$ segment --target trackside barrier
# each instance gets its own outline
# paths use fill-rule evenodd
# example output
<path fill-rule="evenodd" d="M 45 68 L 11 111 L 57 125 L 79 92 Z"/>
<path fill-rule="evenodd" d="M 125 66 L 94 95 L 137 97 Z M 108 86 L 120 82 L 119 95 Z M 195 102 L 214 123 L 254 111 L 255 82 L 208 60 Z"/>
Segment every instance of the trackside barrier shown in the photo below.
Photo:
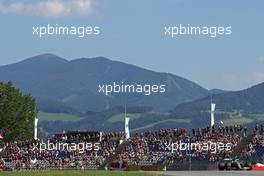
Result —
<path fill-rule="evenodd" d="M 184 171 L 189 170 L 217 170 L 217 167 L 218 163 L 216 162 L 200 161 L 185 162 L 179 161 L 179 162 L 174 164 L 170 166 L 167 166 L 167 170 L 177 170 L 181 171 L 186 170 Z"/>
<path fill-rule="evenodd" d="M 149 165 L 129 165 L 127 169 L 127 171 L 140 171 L 138 170 L 147 171 L 161 171 L 163 170 L 165 166 L 151 165 L 153 166 Z"/>

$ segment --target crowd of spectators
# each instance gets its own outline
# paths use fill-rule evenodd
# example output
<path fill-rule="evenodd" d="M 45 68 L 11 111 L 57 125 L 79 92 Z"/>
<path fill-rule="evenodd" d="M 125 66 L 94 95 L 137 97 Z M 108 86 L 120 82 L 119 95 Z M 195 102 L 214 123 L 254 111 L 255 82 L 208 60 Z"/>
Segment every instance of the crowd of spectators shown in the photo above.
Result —
<path fill-rule="evenodd" d="M 249 142 L 243 151 L 243 155 L 242 156 L 249 159 L 255 158 L 253 159 L 257 160 L 263 160 L 264 152 L 264 124 L 257 124 L 254 129 L 252 138 L 251 138 Z"/>
<path fill-rule="evenodd" d="M 131 139 L 132 143 L 128 146 L 124 152 L 118 156 L 117 160 L 122 160 L 127 162 L 130 164 L 140 164 L 144 165 L 149 164 L 149 165 L 158 164 L 165 164 L 171 165 L 176 162 L 180 162 L 185 161 L 190 159 L 195 160 L 199 160 L 216 161 L 230 156 L 233 150 L 232 149 L 240 143 L 241 137 L 245 134 L 245 130 L 240 126 L 232 126 L 228 127 L 220 127 L 216 129 L 208 127 L 204 128 L 193 129 L 191 134 L 187 132 L 187 129 L 178 128 L 174 129 L 169 129 L 161 130 L 157 132 L 148 131 L 144 133 L 136 133 Z M 214 148 L 213 147 L 214 151 L 210 150 L 205 150 L 205 148 L 201 147 L 186 148 L 186 146 L 179 148 L 180 144 L 188 145 L 191 146 L 191 144 L 203 144 L 205 143 L 209 145 L 212 143 L 216 144 L 221 143 L 225 144 L 230 143 L 230 150 L 219 150 L 218 148 Z M 176 145 L 178 148 L 174 149 Z"/>
<path fill-rule="evenodd" d="M 125 145 L 123 151 L 117 152 L 117 148 L 125 139 L 125 132 L 63 132 L 47 139 L 46 141 L 32 140 L 10 143 L 6 143 L 2 152 L 2 159 L 0 162 L 0 168 L 9 168 L 18 170 L 23 169 L 64 169 L 68 168 L 87 169 L 96 169 L 101 166 L 112 156 L 114 156 L 112 163 L 117 163 L 121 167 L 133 164 L 138 165 L 157 165 L 161 164 L 172 165 L 177 162 L 192 160 L 214 162 L 230 156 L 236 146 L 240 143 L 241 139 L 247 135 L 247 128 L 239 126 L 233 126 L 212 128 L 210 127 L 193 129 L 189 131 L 183 128 L 165 129 L 157 131 L 153 131 L 149 130 L 145 132 L 132 134 L 127 145 Z M 95 146 L 96 142 L 100 146 L 96 149 L 88 150 L 84 149 L 82 153 L 78 147 L 74 150 L 54 148 L 50 150 L 47 148 L 40 150 L 40 145 L 48 140 L 51 143 L 68 143 L 66 144 L 88 142 Z M 245 152 L 254 153 L 253 148 L 257 146 L 264 146 L 264 138 L 263 125 L 255 127 L 253 139 Z M 221 150 L 215 146 L 214 151 L 206 150 L 202 147 L 186 148 L 183 150 L 178 147 L 182 144 L 203 144 L 205 143 L 209 144 L 213 143 L 216 144 L 221 143 L 225 144 L 229 143 L 230 150 Z"/>
<path fill-rule="evenodd" d="M 107 133 L 91 132 L 64 132 L 47 139 L 46 141 L 34 140 L 24 141 L 22 142 L 6 143 L 3 149 L 2 156 L 3 154 L 3 162 L 7 167 L 18 170 L 23 169 L 57 169 L 72 168 L 83 169 L 87 168 L 91 169 L 95 169 L 102 165 L 106 158 L 108 158 L 114 151 L 118 144 L 117 139 L 123 134 L 120 132 L 111 132 Z M 91 149 L 80 152 L 80 148 L 58 148 L 59 145 L 68 144 L 71 146 L 71 144 L 75 144 L 84 143 L 84 142 L 89 143 L 89 146 L 92 146 Z M 47 145 L 44 149 L 43 144 L 48 144 L 47 141 L 49 141 L 50 146 L 50 150 Z M 93 148 L 96 143 L 99 147 L 96 149 Z M 81 149 L 86 146 L 80 145 Z M 59 144 L 56 147 L 55 144 Z"/>

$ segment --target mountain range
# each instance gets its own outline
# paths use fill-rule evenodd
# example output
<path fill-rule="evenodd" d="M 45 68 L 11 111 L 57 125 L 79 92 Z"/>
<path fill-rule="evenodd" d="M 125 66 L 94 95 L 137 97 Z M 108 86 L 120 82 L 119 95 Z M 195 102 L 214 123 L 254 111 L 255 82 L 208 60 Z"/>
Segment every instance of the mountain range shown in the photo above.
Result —
<path fill-rule="evenodd" d="M 209 107 L 211 103 L 215 103 L 217 106 L 217 111 L 220 112 L 237 112 L 237 114 L 247 115 L 260 114 L 264 114 L 264 83 L 259 84 L 246 89 L 238 91 L 233 91 L 215 94 L 210 96 L 204 97 L 204 98 L 192 101 L 193 102 L 184 103 L 175 107 L 172 111 L 172 113 L 174 117 L 185 116 L 193 117 L 199 113 L 208 111 Z"/>
<path fill-rule="evenodd" d="M 174 109 L 169 112 L 165 113 L 154 112 L 149 109 L 143 108 L 140 109 L 136 108 L 131 108 L 127 109 L 127 116 L 131 118 L 130 127 L 133 131 L 143 131 L 149 129 L 157 130 L 165 128 L 173 128 L 177 127 L 182 128 L 193 128 L 204 127 L 210 125 L 210 104 L 215 102 L 216 106 L 215 119 L 216 125 L 231 125 L 240 124 L 250 126 L 254 126 L 255 123 L 264 123 L 264 83 L 239 91 L 227 92 L 215 94 L 190 102 L 179 104 Z M 123 130 L 124 126 L 124 107 L 118 107 L 97 113 L 87 113 L 84 118 L 76 122 L 51 121 L 42 123 L 42 128 L 52 133 L 55 133 L 64 129 L 79 130 L 102 130 L 106 131 L 113 130 Z"/>
<path fill-rule="evenodd" d="M 10 80 L 25 93 L 30 93 L 36 98 L 38 110 L 42 112 L 53 114 L 53 116 L 41 120 L 40 128 L 46 133 L 55 133 L 65 129 L 72 130 L 123 130 L 125 111 L 131 119 L 130 124 L 131 131 L 139 131 L 149 129 L 159 129 L 163 128 L 180 127 L 190 128 L 203 127 L 209 125 L 210 119 L 210 104 L 215 102 L 216 106 L 215 118 L 218 125 L 221 120 L 225 125 L 240 124 L 248 124 L 263 123 L 264 119 L 264 83 L 256 85 L 244 90 L 236 91 L 226 91 L 218 89 L 208 90 L 193 82 L 179 76 L 168 73 L 157 72 L 149 70 L 133 65 L 111 60 L 103 57 L 74 59 L 70 61 L 52 54 L 43 54 L 26 59 L 18 63 L 0 66 L 0 81 L 6 82 Z M 166 85 L 167 89 L 165 93 L 161 93 L 149 95 L 134 93 L 114 93 L 108 96 L 98 91 L 98 85 L 103 84 L 110 84 L 114 82 L 131 84 L 135 83 L 140 84 L 162 84 Z M 58 113 L 75 115 L 79 118 L 68 121 L 58 118 Z"/>
<path fill-rule="evenodd" d="M 208 90 L 191 81 L 169 73 L 163 73 L 152 71 L 146 69 L 101 57 L 87 59 L 87 58 L 74 59 L 70 61 L 52 54 L 44 54 L 29 58 L 17 63 L 3 66 L 0 67 L 0 80 L 5 82 L 11 80 L 15 86 L 19 88 L 25 93 L 30 93 L 36 98 L 39 110 L 50 112 L 60 112 L 76 114 L 91 111 L 95 112 L 110 109 L 116 106 L 127 104 L 127 106 L 145 106 L 153 108 L 156 111 L 167 111 L 182 103 L 192 101 L 204 97 L 209 94 Z M 136 93 L 116 93 L 109 96 L 98 92 L 98 86 L 104 84 L 112 84 L 113 82 L 131 84 L 135 83 L 143 85 L 148 84 L 162 84 L 166 85 L 166 92 L 145 96 L 147 95 Z"/>

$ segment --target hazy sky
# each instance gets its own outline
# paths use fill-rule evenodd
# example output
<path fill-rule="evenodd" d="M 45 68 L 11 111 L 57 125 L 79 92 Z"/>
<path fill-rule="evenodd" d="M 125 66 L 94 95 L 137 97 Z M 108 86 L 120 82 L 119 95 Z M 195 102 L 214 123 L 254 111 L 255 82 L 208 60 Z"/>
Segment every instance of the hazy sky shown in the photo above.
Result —
<path fill-rule="evenodd" d="M 64 0 L 34 1 L 30 0 L 14 1 L 0 0 L 0 65 L 17 62 L 26 58 L 43 53 L 53 53 L 70 60 L 76 58 L 102 56 L 115 60 L 133 64 L 157 71 L 170 72 L 193 81 L 208 89 L 215 88 L 234 90 L 245 88 L 264 81 L 264 1 L 245 1 L 239 0 L 235 1 L 225 0 L 218 1 L 204 0 L 91 0 Z M 100 36 L 84 38 L 70 37 L 49 37 L 39 38 L 32 35 L 32 26 L 48 24 L 87 26 L 100 26 L 101 30 Z M 176 26 L 180 24 L 202 26 L 232 26 L 232 35 L 217 38 L 201 37 L 191 37 L 169 38 L 164 35 L 164 26 Z"/>

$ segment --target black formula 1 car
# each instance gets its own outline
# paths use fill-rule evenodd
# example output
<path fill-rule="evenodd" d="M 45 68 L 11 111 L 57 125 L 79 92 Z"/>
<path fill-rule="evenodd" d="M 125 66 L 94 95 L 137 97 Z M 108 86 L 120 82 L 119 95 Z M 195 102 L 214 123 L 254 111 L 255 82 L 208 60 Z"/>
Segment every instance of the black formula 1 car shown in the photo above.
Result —
<path fill-rule="evenodd" d="M 219 162 L 218 167 L 219 170 L 251 170 L 252 168 L 251 163 L 249 162 L 239 161 L 241 160 L 237 159 L 226 158 L 224 159 L 223 160 Z"/>

